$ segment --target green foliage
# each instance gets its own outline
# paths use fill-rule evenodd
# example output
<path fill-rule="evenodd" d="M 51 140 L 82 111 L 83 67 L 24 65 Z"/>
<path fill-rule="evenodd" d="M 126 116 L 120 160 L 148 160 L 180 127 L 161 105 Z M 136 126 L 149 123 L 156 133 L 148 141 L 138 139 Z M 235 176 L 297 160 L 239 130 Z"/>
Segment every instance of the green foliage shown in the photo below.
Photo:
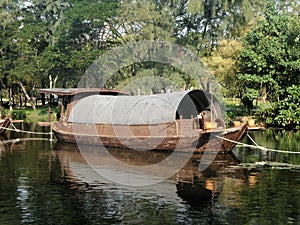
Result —
<path fill-rule="evenodd" d="M 300 129 L 300 86 L 298 85 L 292 85 L 291 87 L 287 88 L 286 93 L 286 97 L 283 99 L 277 102 L 272 103 L 264 106 L 260 111 L 260 116 L 262 116 L 265 120 L 267 125 L 271 126 L 280 127 L 287 129 L 294 129 L 292 128 Z"/>
<path fill-rule="evenodd" d="M 0 3 L 2 7 L 0 12 L 1 22 L 0 47 L 0 68 L 5 86 L 12 87 L 19 78 L 29 91 L 35 87 L 49 87 L 49 79 L 58 77 L 56 85 L 62 87 L 74 87 L 86 69 L 97 57 L 113 47 L 125 43 L 142 40 L 161 40 L 180 43 L 201 54 L 206 51 L 210 51 L 210 45 L 214 45 L 223 34 L 229 35 L 238 20 L 242 25 L 248 21 L 242 19 L 243 10 L 246 2 L 250 5 L 255 6 L 249 1 L 207 1 L 202 2 L 183 0 L 166 1 L 148 0 L 129 1 L 105 0 L 80 1 L 72 0 L 63 1 L 59 0 L 52 1 L 48 0 L 34 0 L 29 3 L 21 0 L 17 3 L 12 1 L 4 1 Z M 185 84 L 194 82 L 179 76 L 176 80 L 185 79 Z M 201 8 L 192 5 L 196 2 Z"/>
<path fill-rule="evenodd" d="M 239 63 L 238 58 L 241 47 L 241 42 L 234 40 L 220 40 L 218 48 L 213 51 L 211 55 L 202 58 L 205 63 L 210 70 L 216 77 L 218 81 L 222 86 L 222 92 L 225 97 L 238 97 L 240 86 L 239 82 L 236 75 L 239 70 Z"/>
<path fill-rule="evenodd" d="M 176 91 L 185 90 L 191 87 L 196 88 L 200 87 L 196 80 L 194 80 L 198 77 L 192 77 L 188 74 L 186 74 L 178 68 L 172 66 L 157 62 L 144 62 L 142 63 L 136 63 L 122 69 L 112 76 L 110 80 L 105 84 L 118 89 L 124 89 L 129 90 L 136 94 L 146 94 L 159 93 L 162 91 L 166 92 L 169 91 Z"/>
<path fill-rule="evenodd" d="M 300 70 L 300 42 L 298 34 L 300 33 L 300 20 L 296 17 L 292 17 L 282 14 L 276 9 L 275 4 L 269 2 L 266 10 L 265 17 L 258 21 L 257 26 L 247 34 L 243 41 L 243 47 L 240 53 L 241 73 L 239 76 L 240 80 L 246 84 L 246 86 L 260 91 L 260 95 L 265 96 L 272 100 L 285 97 L 283 90 L 284 90 L 291 84 L 299 84 L 300 82 L 299 74 Z"/>
<path fill-rule="evenodd" d="M 257 94 L 275 101 L 285 99 L 288 94 L 287 90 L 290 84 L 299 84 L 300 61 L 299 57 L 300 47 L 300 24 L 297 15 L 299 11 L 299 1 L 276 1 L 277 9 L 274 4 L 268 4 L 265 15 L 247 35 L 243 41 L 243 48 L 240 54 L 241 44 L 239 40 L 240 36 L 247 31 L 265 6 L 267 1 L 251 0 L 230 1 L 212 0 L 174 0 L 170 1 L 148 0 L 125 1 L 111 0 L 84 0 L 80 1 L 74 0 L 40 0 L 22 1 L 0 1 L 0 75 L 1 87 L 5 92 L 6 97 L 11 100 L 11 94 L 19 97 L 23 86 L 31 97 L 37 88 L 50 87 L 50 81 L 57 79 L 56 87 L 72 87 L 77 86 L 78 82 L 91 63 L 101 55 L 117 46 L 136 41 L 147 40 L 167 41 L 185 46 L 200 56 L 205 56 L 206 63 L 223 87 L 224 95 L 232 97 L 242 96 L 252 100 L 256 98 Z M 197 87 L 199 82 L 177 69 L 170 66 L 152 62 L 125 65 L 108 83 L 108 87 L 126 87 L 135 78 L 142 80 L 141 87 L 145 89 L 152 85 L 161 89 L 178 87 L 182 89 Z M 291 108 L 286 113 L 290 119 L 284 120 L 284 112 L 273 115 L 276 120 L 276 124 L 288 124 L 291 119 L 296 119 Z M 155 76 L 159 82 L 151 84 L 144 77 Z M 275 123 L 271 116 L 266 116 L 269 123 Z M 165 78 L 169 80 L 173 85 L 164 82 Z M 282 104 L 281 110 L 288 108 Z M 265 111 L 269 113 L 275 113 L 271 110 Z M 236 77 L 240 72 L 239 81 Z"/>
<path fill-rule="evenodd" d="M 57 86 L 64 87 L 74 87 L 78 85 L 78 83 L 85 71 L 94 60 L 101 54 L 117 43 L 115 34 L 111 29 L 109 21 L 116 16 L 117 5 L 117 1 L 105 0 L 100 2 L 96 0 L 90 1 L 73 1 L 69 1 L 70 6 L 64 10 L 64 22 L 57 29 L 57 39 L 56 44 L 47 50 L 45 65 L 52 65 L 47 69 L 48 74 L 59 77 L 58 78 Z"/>
<path fill-rule="evenodd" d="M 299 114 L 299 92 L 300 78 L 300 41 L 299 37 L 300 29 L 300 21 L 299 17 L 284 14 L 283 11 L 278 11 L 274 2 L 269 1 L 265 13 L 264 18 L 260 19 L 257 24 L 247 35 L 243 40 L 243 47 L 240 53 L 240 62 L 241 64 L 239 78 L 243 84 L 243 96 L 248 95 L 254 99 L 257 93 L 261 96 L 270 101 L 270 104 L 262 106 L 259 111 L 261 115 L 265 120 L 267 124 L 271 126 L 282 127 L 286 129 L 291 129 L 299 126 L 300 115 Z"/>
<path fill-rule="evenodd" d="M 204 1 L 196 0 L 184 1 L 187 5 L 186 12 L 177 19 L 179 32 L 182 33 L 183 28 L 187 34 L 183 36 L 180 42 L 198 52 L 202 55 L 209 55 L 214 48 L 218 46 L 219 40 L 226 39 L 236 39 L 236 37 L 240 37 L 242 33 L 252 20 L 257 17 L 258 12 L 262 12 L 265 2 L 257 0 L 242 0 L 238 1 L 224 0 L 202 0 Z"/>
<path fill-rule="evenodd" d="M 155 40 L 174 41 L 175 16 L 169 12 L 173 10 L 163 3 L 157 4 L 153 1 L 143 0 L 134 1 L 128 0 L 124 0 L 120 5 L 118 11 L 118 15 L 116 23 L 120 26 L 119 30 L 124 34 L 120 34 L 119 38 L 121 43 L 125 43 L 144 40 Z"/>
<path fill-rule="evenodd" d="M 244 94 L 242 96 L 242 100 L 248 100 L 252 102 L 253 100 L 257 99 L 257 98 L 259 94 L 257 90 L 255 89 L 250 88 L 246 88 Z"/>
<path fill-rule="evenodd" d="M 48 121 L 48 107 L 37 107 L 36 111 L 31 108 L 29 108 L 15 109 L 15 110 L 11 112 L 7 110 L 3 110 L 2 113 L 2 115 L 3 117 L 8 116 L 15 120 L 25 120 L 28 122 L 33 122 L 44 121 L 44 122 Z M 52 108 L 50 120 L 51 118 L 51 121 L 55 121 L 56 119 L 56 114 L 58 113 L 59 109 L 57 108 Z"/>
<path fill-rule="evenodd" d="M 22 81 L 28 92 L 35 87 L 49 87 L 49 77 L 58 77 L 57 85 L 64 87 L 72 87 L 76 86 L 80 78 L 89 65 L 106 49 L 111 46 L 113 37 L 109 37 L 110 31 L 107 22 L 107 17 L 111 18 L 115 16 L 117 5 L 117 1 L 106 0 L 101 2 L 97 1 L 48 1 L 34 0 L 31 5 L 20 1 L 18 5 L 10 1 L 6 1 L 4 9 L 0 13 L 1 20 L 0 29 L 0 69 L 2 81 L 2 88 L 12 89 L 13 94 L 19 92 L 15 88 L 16 84 Z M 14 20 L 8 18 L 19 18 Z"/>
<path fill-rule="evenodd" d="M 245 111 L 243 107 L 241 107 L 240 103 L 240 99 L 238 98 L 225 98 L 226 112 L 225 120 L 226 124 L 228 127 L 233 125 L 234 121 L 238 120 L 237 119 L 237 117 L 243 116 L 245 115 Z"/>

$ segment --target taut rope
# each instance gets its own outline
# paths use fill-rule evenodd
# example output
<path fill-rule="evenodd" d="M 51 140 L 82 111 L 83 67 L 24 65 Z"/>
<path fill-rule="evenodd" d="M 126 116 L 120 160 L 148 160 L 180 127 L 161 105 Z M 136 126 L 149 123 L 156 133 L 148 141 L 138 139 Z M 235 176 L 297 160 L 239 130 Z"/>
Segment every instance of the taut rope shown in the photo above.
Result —
<path fill-rule="evenodd" d="M 260 146 L 255 142 L 251 136 L 247 134 L 250 139 L 254 144 L 254 145 L 242 143 L 243 142 L 239 142 L 226 138 L 216 135 L 214 135 L 214 136 L 223 140 L 227 141 L 240 145 L 244 147 L 247 147 L 255 149 L 259 149 L 263 151 L 267 151 L 274 152 L 283 153 L 296 154 L 300 154 L 300 151 L 290 151 L 282 150 L 272 149 L 261 146 Z"/>
<path fill-rule="evenodd" d="M 50 132 L 39 132 L 27 131 L 21 130 L 15 127 L 13 123 L 11 123 L 10 125 L 14 128 L 8 128 L 2 127 L 2 129 L 8 130 L 16 132 L 20 133 L 19 132 L 23 133 L 32 134 L 43 135 L 48 135 L 46 134 L 51 135 L 54 133 L 50 130 Z"/>

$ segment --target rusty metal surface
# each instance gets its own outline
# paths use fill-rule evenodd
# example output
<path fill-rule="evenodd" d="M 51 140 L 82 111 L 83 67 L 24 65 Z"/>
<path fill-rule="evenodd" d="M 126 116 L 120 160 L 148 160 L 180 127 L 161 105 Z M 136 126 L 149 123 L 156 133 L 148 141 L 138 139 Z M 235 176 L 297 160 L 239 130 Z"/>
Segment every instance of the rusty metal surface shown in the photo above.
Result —
<path fill-rule="evenodd" d="M 101 124 L 137 125 L 140 124 L 153 124 L 173 122 L 181 116 L 185 119 L 188 119 L 192 117 L 196 117 L 198 113 L 208 107 L 208 102 L 203 92 L 199 90 L 194 90 L 192 91 L 175 92 L 171 93 L 145 96 L 107 96 L 95 95 L 84 98 L 78 101 L 73 108 L 68 119 L 68 122 L 78 123 Z"/>

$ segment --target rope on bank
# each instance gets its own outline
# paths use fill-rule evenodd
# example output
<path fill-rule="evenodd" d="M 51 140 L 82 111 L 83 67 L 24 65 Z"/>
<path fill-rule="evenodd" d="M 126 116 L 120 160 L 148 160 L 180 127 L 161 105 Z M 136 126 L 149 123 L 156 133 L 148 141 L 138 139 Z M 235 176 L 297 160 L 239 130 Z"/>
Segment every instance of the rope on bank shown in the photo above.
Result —
<path fill-rule="evenodd" d="M 251 138 L 250 139 L 254 144 L 254 145 L 242 143 L 243 142 L 238 142 L 227 138 L 216 135 L 214 135 L 214 136 L 223 140 L 231 142 L 242 146 L 243 147 L 247 147 L 255 149 L 259 149 L 263 151 L 275 152 L 280 153 L 299 154 L 300 154 L 300 152 L 298 151 L 292 151 L 280 150 L 272 149 L 261 146 L 260 146 L 252 139 L 250 135 L 247 136 Z"/>

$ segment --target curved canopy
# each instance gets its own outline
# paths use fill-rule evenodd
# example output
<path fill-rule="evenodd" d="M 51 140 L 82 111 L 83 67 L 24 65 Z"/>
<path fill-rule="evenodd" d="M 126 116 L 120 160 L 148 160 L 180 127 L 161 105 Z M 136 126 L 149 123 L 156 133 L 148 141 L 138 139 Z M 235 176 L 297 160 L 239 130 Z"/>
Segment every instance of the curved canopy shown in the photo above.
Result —
<path fill-rule="evenodd" d="M 172 122 L 181 116 L 184 118 L 189 118 L 197 116 L 197 114 L 209 106 L 208 101 L 203 91 L 199 90 L 195 90 L 191 91 L 175 92 L 171 93 L 142 96 L 119 96 L 97 95 L 89 96 L 78 101 L 73 108 L 68 119 L 69 122 L 82 123 L 99 124 L 97 123 L 106 124 L 133 125 L 142 124 L 154 124 Z"/>

